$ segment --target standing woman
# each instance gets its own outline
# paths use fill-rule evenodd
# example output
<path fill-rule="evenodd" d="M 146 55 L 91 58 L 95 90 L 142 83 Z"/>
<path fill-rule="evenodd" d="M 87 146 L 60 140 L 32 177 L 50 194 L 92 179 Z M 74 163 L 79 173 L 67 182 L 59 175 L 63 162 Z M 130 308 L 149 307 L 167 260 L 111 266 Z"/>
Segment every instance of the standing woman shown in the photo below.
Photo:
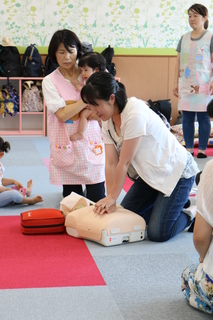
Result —
<path fill-rule="evenodd" d="M 178 110 L 182 110 L 183 118 L 183 134 L 187 150 L 193 154 L 194 142 L 194 127 L 195 116 L 196 114 L 199 126 L 199 143 L 198 158 L 206 158 L 205 150 L 206 150 L 211 129 L 211 125 L 209 117 L 207 113 L 207 106 L 212 97 L 213 91 L 212 72 L 213 50 L 213 37 L 211 32 L 207 30 L 208 26 L 208 10 L 203 4 L 194 4 L 188 9 L 189 23 L 192 31 L 182 36 L 177 47 L 177 59 L 175 76 L 173 92 L 174 96 L 179 97 Z"/>
<path fill-rule="evenodd" d="M 80 91 L 84 83 L 77 65 L 76 61 L 81 55 L 81 43 L 76 34 L 69 30 L 65 29 L 55 32 L 49 44 L 48 53 L 53 63 L 58 64 L 58 68 L 43 79 L 43 92 L 46 105 L 48 109 L 48 133 L 50 148 L 50 162 L 49 171 L 51 184 L 63 184 L 63 196 L 66 197 L 73 191 L 83 196 L 82 185 L 86 185 L 86 196 L 93 201 L 97 201 L 105 196 L 104 180 L 105 180 L 104 168 L 105 160 L 104 148 L 101 129 L 97 121 L 94 120 L 88 121 L 88 125 L 83 139 L 76 141 L 70 141 L 70 136 L 77 132 L 79 120 L 79 112 L 86 107 L 80 96 Z"/>
<path fill-rule="evenodd" d="M 114 212 L 116 201 L 123 187 L 127 173 L 134 179 L 134 183 L 124 198 L 121 204 L 124 208 L 128 209 L 142 216 L 148 225 L 147 234 L 150 240 L 162 242 L 170 239 L 190 225 L 193 218 L 189 211 L 183 210 L 193 184 L 195 175 L 199 170 L 192 156 L 177 140 L 158 115 L 149 108 L 145 102 L 134 97 L 127 99 L 125 87 L 122 83 L 118 83 L 110 73 L 98 72 L 90 76 L 81 92 L 82 99 L 87 104 L 89 109 L 96 113 L 102 120 L 102 127 L 106 156 L 105 172 L 106 176 L 107 197 L 103 198 L 95 204 L 94 211 L 100 214 Z"/>

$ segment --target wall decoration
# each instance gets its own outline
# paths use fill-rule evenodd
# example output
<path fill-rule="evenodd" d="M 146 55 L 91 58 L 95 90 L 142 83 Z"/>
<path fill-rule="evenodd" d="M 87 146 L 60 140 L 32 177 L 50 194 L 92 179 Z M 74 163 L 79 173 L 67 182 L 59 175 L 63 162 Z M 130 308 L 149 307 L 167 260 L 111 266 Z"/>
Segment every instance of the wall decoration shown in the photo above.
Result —
<path fill-rule="evenodd" d="M 41 0 L 1 0 L 0 13 L 0 33 L 1 39 L 5 36 L 10 37 L 19 48 L 26 48 L 30 43 L 34 43 L 46 53 L 49 42 L 52 35 L 56 30 L 66 28 L 75 32 L 82 41 L 86 41 L 92 44 L 94 48 L 104 48 L 110 45 L 115 48 L 115 52 L 126 53 L 130 51 L 143 52 L 150 49 L 156 53 L 160 50 L 166 51 L 170 53 L 174 52 L 181 35 L 189 30 L 187 10 L 195 1 L 187 0 L 94 0 Z M 213 31 L 213 0 L 198 1 L 205 5 L 209 11 L 209 29 Z"/>

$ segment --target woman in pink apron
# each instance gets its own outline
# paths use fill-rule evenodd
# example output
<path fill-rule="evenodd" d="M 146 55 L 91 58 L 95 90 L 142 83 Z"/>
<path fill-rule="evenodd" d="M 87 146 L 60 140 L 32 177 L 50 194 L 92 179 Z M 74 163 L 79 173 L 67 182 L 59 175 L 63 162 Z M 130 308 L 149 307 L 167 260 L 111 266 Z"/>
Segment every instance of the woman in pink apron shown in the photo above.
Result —
<path fill-rule="evenodd" d="M 50 184 L 63 185 L 63 195 L 64 197 L 73 192 L 83 195 L 83 190 L 82 186 L 85 185 L 87 198 L 95 202 L 105 196 L 105 186 L 104 188 L 105 175 L 104 171 L 105 159 L 104 147 L 101 129 L 97 120 L 89 120 L 83 139 L 75 141 L 70 141 L 70 136 L 77 132 L 79 121 L 79 112 L 87 106 L 82 101 L 80 95 L 81 87 L 85 84 L 80 74 L 80 70 L 75 62 L 81 56 L 81 43 L 76 34 L 69 30 L 64 29 L 54 33 L 49 45 L 48 53 L 53 63 L 58 64 L 58 68 L 50 74 L 44 78 L 42 86 L 46 105 L 48 109 L 48 133 L 50 148 L 50 157 L 49 174 Z"/>
<path fill-rule="evenodd" d="M 182 110 L 183 118 L 183 134 L 187 150 L 193 154 L 194 142 L 194 127 L 195 115 L 197 115 L 197 119 L 199 126 L 199 143 L 198 158 L 206 158 L 205 150 L 206 150 L 210 134 L 211 126 L 209 117 L 207 113 L 207 106 L 212 98 L 213 88 L 212 75 L 213 47 L 213 36 L 211 32 L 207 30 L 208 26 L 208 11 L 206 7 L 201 4 L 194 4 L 188 9 L 189 23 L 192 31 L 183 35 L 179 42 L 177 49 L 177 61 L 173 94 L 179 98 L 178 109 Z"/>

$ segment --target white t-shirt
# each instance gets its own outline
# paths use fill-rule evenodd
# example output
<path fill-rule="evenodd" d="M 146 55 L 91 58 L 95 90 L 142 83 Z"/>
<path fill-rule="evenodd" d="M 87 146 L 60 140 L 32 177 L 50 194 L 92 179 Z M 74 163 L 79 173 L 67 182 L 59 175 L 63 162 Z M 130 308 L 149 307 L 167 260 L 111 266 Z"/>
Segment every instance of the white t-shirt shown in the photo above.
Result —
<path fill-rule="evenodd" d="M 197 199 L 196 197 L 197 206 L 197 210 L 200 215 L 204 218 L 209 225 L 213 228 L 213 160 L 209 160 L 206 164 L 202 173 L 200 177 L 200 181 L 198 186 Z M 210 245 L 206 255 L 203 262 L 203 269 L 206 274 L 213 280 L 213 235 L 212 238 L 211 243 Z"/>
<path fill-rule="evenodd" d="M 142 136 L 141 142 L 135 155 L 132 161 L 133 166 L 141 178 L 154 189 L 158 190 L 164 194 L 169 196 L 172 192 L 180 178 L 183 172 L 187 162 L 187 151 L 177 140 L 174 135 L 170 132 L 158 115 L 149 108 L 145 102 L 134 97 L 128 99 L 128 101 L 124 109 L 121 114 L 121 121 L 120 136 L 117 135 L 111 118 L 102 125 L 103 136 L 105 144 L 114 144 L 117 150 L 121 149 L 123 140 L 127 140 L 136 138 Z M 188 178 L 196 174 L 199 170 L 195 162 L 192 157 L 192 164 L 189 176 L 185 172 L 185 177 Z"/>

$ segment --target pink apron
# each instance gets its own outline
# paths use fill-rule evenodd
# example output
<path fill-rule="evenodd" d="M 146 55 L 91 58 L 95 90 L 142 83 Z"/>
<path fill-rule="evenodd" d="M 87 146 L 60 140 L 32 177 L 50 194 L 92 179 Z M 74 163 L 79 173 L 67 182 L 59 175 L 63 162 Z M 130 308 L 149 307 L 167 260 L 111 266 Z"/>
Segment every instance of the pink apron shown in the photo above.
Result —
<path fill-rule="evenodd" d="M 59 121 L 55 115 L 48 113 L 48 133 L 50 148 L 50 163 L 49 167 L 50 177 L 50 184 L 93 184 L 103 182 L 105 179 L 105 174 L 104 170 L 105 160 L 104 146 L 101 129 L 97 121 L 88 121 L 88 125 L 84 134 L 85 138 L 77 141 L 70 141 L 70 136 L 78 131 L 79 120 L 75 121 L 69 120 L 64 123 Z M 80 101 L 80 92 L 68 81 L 63 77 L 57 68 L 50 76 L 53 83 L 56 87 L 60 95 L 65 101 L 69 100 Z M 83 81 L 81 81 L 81 82 L 83 86 Z"/>

